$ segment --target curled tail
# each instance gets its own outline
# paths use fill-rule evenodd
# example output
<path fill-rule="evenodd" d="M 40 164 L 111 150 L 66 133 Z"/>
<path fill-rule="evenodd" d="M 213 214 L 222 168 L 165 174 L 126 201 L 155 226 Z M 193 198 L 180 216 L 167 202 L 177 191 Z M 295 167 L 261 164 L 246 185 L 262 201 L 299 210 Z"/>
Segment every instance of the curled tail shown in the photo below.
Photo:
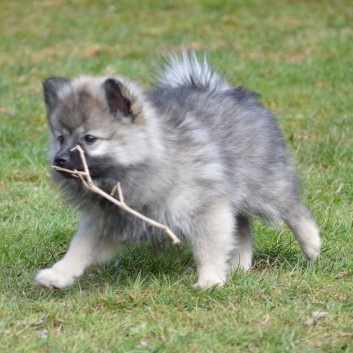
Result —
<path fill-rule="evenodd" d="M 219 75 L 212 70 L 205 54 L 203 56 L 200 61 L 193 50 L 191 53 L 184 49 L 180 57 L 175 53 L 173 53 L 164 58 L 166 62 L 157 68 L 156 83 L 158 86 L 167 87 L 176 87 L 183 86 L 192 87 L 203 90 L 225 90 L 230 88 L 229 84 Z"/>

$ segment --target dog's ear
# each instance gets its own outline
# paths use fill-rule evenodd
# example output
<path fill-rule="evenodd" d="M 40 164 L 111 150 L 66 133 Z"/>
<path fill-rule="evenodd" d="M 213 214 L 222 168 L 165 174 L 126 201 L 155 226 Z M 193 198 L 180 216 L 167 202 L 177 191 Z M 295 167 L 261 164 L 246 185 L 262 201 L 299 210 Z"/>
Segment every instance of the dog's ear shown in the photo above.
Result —
<path fill-rule="evenodd" d="M 127 116 L 131 115 L 131 103 L 128 98 L 123 95 L 123 84 L 118 80 L 111 78 L 107 78 L 103 84 L 105 92 L 107 103 L 111 113 L 115 113 L 120 112 L 122 115 Z"/>
<path fill-rule="evenodd" d="M 51 77 L 44 81 L 43 83 L 44 99 L 47 106 L 49 110 L 52 110 L 56 105 L 58 101 L 58 93 L 60 89 L 61 89 L 70 82 L 68 79 L 61 77 Z"/>

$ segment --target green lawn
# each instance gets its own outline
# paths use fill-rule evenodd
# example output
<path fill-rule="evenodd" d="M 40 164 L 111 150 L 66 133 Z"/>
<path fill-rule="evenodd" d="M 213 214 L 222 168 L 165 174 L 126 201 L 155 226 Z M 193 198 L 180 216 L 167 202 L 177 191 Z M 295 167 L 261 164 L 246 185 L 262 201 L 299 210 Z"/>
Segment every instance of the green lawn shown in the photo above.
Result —
<path fill-rule="evenodd" d="M 2 0 L 0 6 L 0 244 L 0 352 L 7 352 L 272 352 L 353 352 L 353 237 L 352 230 L 353 208 L 353 7 L 351 1 L 252 1 L 170 0 L 128 1 Z M 235 273 L 224 288 L 198 292 L 191 288 L 197 276 L 189 250 L 185 247 L 155 250 L 148 247 L 127 249 L 109 265 L 90 269 L 78 283 L 68 290 L 52 291 L 34 286 L 33 279 L 37 270 L 51 265 L 63 255 L 77 226 L 75 210 L 69 208 L 50 181 L 46 157 L 47 130 L 40 82 L 49 76 L 58 75 L 71 77 L 84 73 L 94 74 L 115 73 L 138 79 L 147 87 L 154 61 L 172 48 L 178 50 L 182 45 L 199 50 L 207 49 L 214 65 L 235 85 L 242 84 L 261 93 L 264 103 L 275 111 L 284 135 L 290 146 L 304 189 L 303 198 L 317 219 L 323 239 L 323 252 L 319 261 L 312 265 L 305 259 L 289 231 L 281 225 L 271 229 L 257 221 L 253 223 L 256 242 L 254 269 L 247 273 Z"/>

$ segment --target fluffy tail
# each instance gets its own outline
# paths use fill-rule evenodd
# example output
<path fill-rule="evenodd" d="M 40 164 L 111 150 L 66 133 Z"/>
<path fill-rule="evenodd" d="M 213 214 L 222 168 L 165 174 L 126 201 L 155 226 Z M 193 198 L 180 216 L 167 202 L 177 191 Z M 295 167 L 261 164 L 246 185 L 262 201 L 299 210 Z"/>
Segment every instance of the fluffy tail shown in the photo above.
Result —
<path fill-rule="evenodd" d="M 198 59 L 194 51 L 190 52 L 184 49 L 180 58 L 176 53 L 171 53 L 169 56 L 165 57 L 165 61 L 163 65 L 157 67 L 156 84 L 163 87 L 175 87 L 184 86 L 193 87 L 204 90 L 224 90 L 230 88 L 229 84 L 219 75 L 212 70 L 205 54 L 201 60 Z"/>

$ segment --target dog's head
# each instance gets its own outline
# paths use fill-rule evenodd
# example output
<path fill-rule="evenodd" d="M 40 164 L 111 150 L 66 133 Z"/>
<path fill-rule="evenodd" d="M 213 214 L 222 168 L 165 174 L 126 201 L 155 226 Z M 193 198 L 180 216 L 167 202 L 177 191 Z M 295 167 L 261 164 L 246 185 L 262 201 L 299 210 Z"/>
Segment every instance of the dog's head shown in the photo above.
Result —
<path fill-rule="evenodd" d="M 84 150 L 90 172 L 93 178 L 105 177 L 110 169 L 120 167 L 124 168 L 141 163 L 146 163 L 150 151 L 154 149 L 155 141 L 155 127 L 153 121 L 152 112 L 143 92 L 135 85 L 122 79 L 102 77 L 91 77 L 83 76 L 71 81 L 60 77 L 53 77 L 48 79 L 43 83 L 44 97 L 47 108 L 47 116 L 50 128 L 49 149 L 49 162 L 66 169 L 79 170 L 83 169 L 82 161 L 77 150 L 71 151 L 77 144 Z"/>

